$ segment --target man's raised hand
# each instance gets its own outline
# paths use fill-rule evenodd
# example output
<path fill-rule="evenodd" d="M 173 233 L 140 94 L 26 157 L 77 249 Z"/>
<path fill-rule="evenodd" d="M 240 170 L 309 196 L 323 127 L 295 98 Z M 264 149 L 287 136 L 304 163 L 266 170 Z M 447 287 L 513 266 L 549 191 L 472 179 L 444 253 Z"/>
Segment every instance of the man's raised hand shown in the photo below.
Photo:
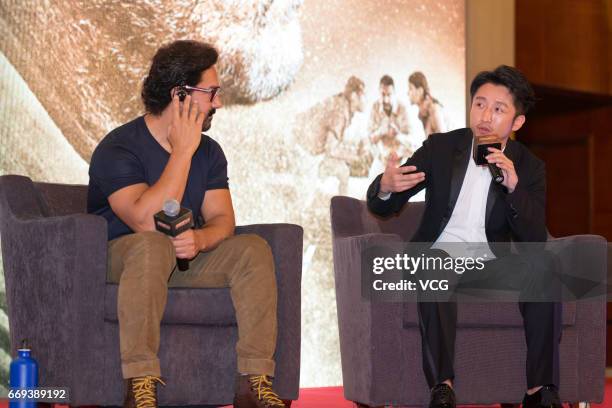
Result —
<path fill-rule="evenodd" d="M 425 172 L 416 172 L 416 166 L 407 166 L 399 167 L 399 159 L 396 153 L 392 152 L 388 157 L 387 164 L 380 183 L 380 193 L 401 192 L 411 188 L 425 180 Z"/>
<path fill-rule="evenodd" d="M 182 110 L 179 99 L 177 95 L 173 95 L 172 106 L 172 122 L 170 126 L 168 139 L 174 151 L 193 155 L 197 149 L 201 141 L 202 125 L 206 115 L 200 110 L 196 101 L 192 101 L 191 95 L 187 94 L 183 103 Z"/>

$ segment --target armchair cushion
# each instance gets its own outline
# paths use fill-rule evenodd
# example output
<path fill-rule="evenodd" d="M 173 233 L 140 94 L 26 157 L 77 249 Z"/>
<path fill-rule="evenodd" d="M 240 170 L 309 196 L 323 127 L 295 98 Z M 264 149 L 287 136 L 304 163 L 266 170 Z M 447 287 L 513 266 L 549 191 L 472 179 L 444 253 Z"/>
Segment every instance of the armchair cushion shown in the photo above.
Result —
<path fill-rule="evenodd" d="M 36 182 L 34 185 L 42 199 L 41 203 L 45 216 L 58 216 L 82 213 L 87 213 L 87 186 L 83 185 L 72 185 Z"/>

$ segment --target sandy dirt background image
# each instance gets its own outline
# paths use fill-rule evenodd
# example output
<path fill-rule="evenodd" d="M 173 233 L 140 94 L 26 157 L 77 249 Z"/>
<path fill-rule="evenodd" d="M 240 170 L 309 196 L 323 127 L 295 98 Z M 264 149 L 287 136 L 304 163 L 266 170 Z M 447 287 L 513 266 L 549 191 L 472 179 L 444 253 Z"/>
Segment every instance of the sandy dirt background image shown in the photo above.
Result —
<path fill-rule="evenodd" d="M 220 143 L 228 158 L 230 183 L 238 224 L 288 222 L 303 225 L 305 233 L 302 290 L 302 386 L 330 386 L 342 383 L 336 314 L 328 201 L 337 192 L 317 177 L 317 158 L 301 148 L 292 135 L 294 117 L 329 96 L 341 92 L 348 77 L 354 74 L 365 82 L 366 110 L 354 116 L 347 138 L 365 139 L 370 106 L 378 97 L 378 80 L 386 73 L 394 78 L 398 97 L 408 106 L 407 77 L 415 69 L 425 72 L 433 95 L 440 100 L 456 127 L 464 125 L 465 48 L 464 1 L 319 0 L 291 1 L 117 1 L 0 1 L 0 174 L 26 174 L 36 180 L 69 183 L 87 183 L 87 164 L 94 147 L 108 131 L 142 113 L 140 86 L 154 52 L 162 44 L 181 37 L 212 41 L 221 51 L 220 71 L 222 83 L 228 91 L 224 101 L 227 105 L 218 111 L 208 134 Z M 5 313 L 0 313 L 0 382 L 5 383 L 8 367 L 8 320 Z M 350 177 L 349 194 L 363 199 L 370 180 L 366 177 Z M 2 292 L 2 309 L 7 310 Z"/>

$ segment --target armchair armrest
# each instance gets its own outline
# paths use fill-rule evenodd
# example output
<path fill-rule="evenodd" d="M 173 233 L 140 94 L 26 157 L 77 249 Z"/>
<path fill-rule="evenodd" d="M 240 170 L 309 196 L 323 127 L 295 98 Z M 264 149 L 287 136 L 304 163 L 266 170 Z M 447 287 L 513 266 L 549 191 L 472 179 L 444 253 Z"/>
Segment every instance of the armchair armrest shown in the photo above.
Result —
<path fill-rule="evenodd" d="M 345 398 L 366 403 L 380 403 L 380 401 L 373 401 L 371 393 L 375 382 L 377 387 L 389 388 L 392 396 L 394 387 L 402 380 L 396 374 L 402 372 L 401 366 L 406 363 L 392 354 L 394 350 L 402 350 L 401 342 L 405 339 L 402 333 L 402 303 L 392 303 L 372 302 L 362 298 L 361 281 L 361 254 L 363 249 L 374 246 L 399 243 L 403 240 L 396 234 L 373 233 L 363 235 L 338 238 L 334 237 L 333 246 L 335 281 L 343 376 L 345 380 Z M 347 378 L 352 378 L 349 384 Z"/>
<path fill-rule="evenodd" d="M 576 328 L 578 347 L 577 353 L 580 357 L 578 361 L 578 393 L 579 400 L 593 400 L 593 395 L 598 395 L 598 401 L 602 401 L 605 385 L 606 325 L 607 277 L 607 260 L 610 250 L 609 245 L 604 237 L 593 235 L 575 235 L 549 240 L 556 245 L 563 245 L 560 249 L 569 248 L 560 251 L 559 256 L 561 262 L 566 264 L 564 271 L 574 277 L 593 281 L 600 282 L 598 289 L 605 291 L 599 295 L 576 301 Z"/>
<path fill-rule="evenodd" d="M 564 266 L 564 272 L 572 275 L 570 276 L 586 278 L 594 281 L 601 282 L 601 286 L 605 286 L 607 281 L 607 263 L 608 243 L 604 237 L 596 235 L 588 235 L 584 234 L 550 239 L 547 246 L 552 248 L 553 252 L 558 255 L 560 261 Z"/>
<path fill-rule="evenodd" d="M 92 382 L 91 386 L 81 387 L 81 389 L 103 389 L 95 384 L 100 380 L 94 374 L 89 378 L 73 378 L 73 373 L 84 372 L 103 373 L 103 355 L 90 351 L 103 349 L 103 337 L 101 331 L 103 323 L 104 287 L 106 278 L 107 252 L 107 223 L 102 217 L 83 214 L 22 220 L 14 218 L 7 219 L 3 228 L 2 243 L 11 343 L 14 351 L 23 339 L 27 339 L 39 364 L 41 385 L 72 387 L 75 383 Z M 84 366 L 90 367 L 85 370 L 77 368 Z"/>

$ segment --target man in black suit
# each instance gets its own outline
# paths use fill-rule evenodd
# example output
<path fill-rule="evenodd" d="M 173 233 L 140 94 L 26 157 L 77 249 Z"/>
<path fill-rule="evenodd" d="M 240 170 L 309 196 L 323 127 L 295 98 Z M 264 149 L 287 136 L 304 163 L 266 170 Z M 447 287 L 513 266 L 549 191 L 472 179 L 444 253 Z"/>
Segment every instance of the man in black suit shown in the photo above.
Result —
<path fill-rule="evenodd" d="M 524 76 L 514 67 L 501 66 L 494 70 L 478 73 L 471 85 L 470 128 L 433 135 L 399 168 L 397 156 L 392 155 L 384 172 L 373 181 L 367 192 L 368 207 L 373 213 L 384 216 L 399 212 L 410 197 L 426 187 L 425 213 L 412 241 L 438 244 L 453 242 L 483 242 L 493 261 L 485 262 L 490 270 L 503 271 L 508 269 L 510 257 L 503 249 L 508 245 L 492 244 L 511 241 L 528 242 L 546 242 L 545 205 L 545 165 L 523 145 L 509 138 L 510 134 L 520 129 L 525 122 L 525 115 L 535 102 L 534 90 Z M 559 380 L 560 303 L 546 302 L 521 302 L 519 306 L 524 322 L 527 346 L 527 378 L 528 388 L 523 401 L 524 407 L 554 406 L 561 407 L 557 391 Z M 454 372 L 454 349 L 457 315 L 457 307 L 455 302 L 419 302 L 418 307 L 423 349 L 423 367 L 431 392 L 430 408 L 456 406 L 453 388 Z M 474 136 L 499 135 L 502 142 L 502 149 L 490 148 L 486 160 L 500 168 L 505 180 L 500 184 L 495 183 L 487 166 L 476 166 L 471 151 Z"/>

